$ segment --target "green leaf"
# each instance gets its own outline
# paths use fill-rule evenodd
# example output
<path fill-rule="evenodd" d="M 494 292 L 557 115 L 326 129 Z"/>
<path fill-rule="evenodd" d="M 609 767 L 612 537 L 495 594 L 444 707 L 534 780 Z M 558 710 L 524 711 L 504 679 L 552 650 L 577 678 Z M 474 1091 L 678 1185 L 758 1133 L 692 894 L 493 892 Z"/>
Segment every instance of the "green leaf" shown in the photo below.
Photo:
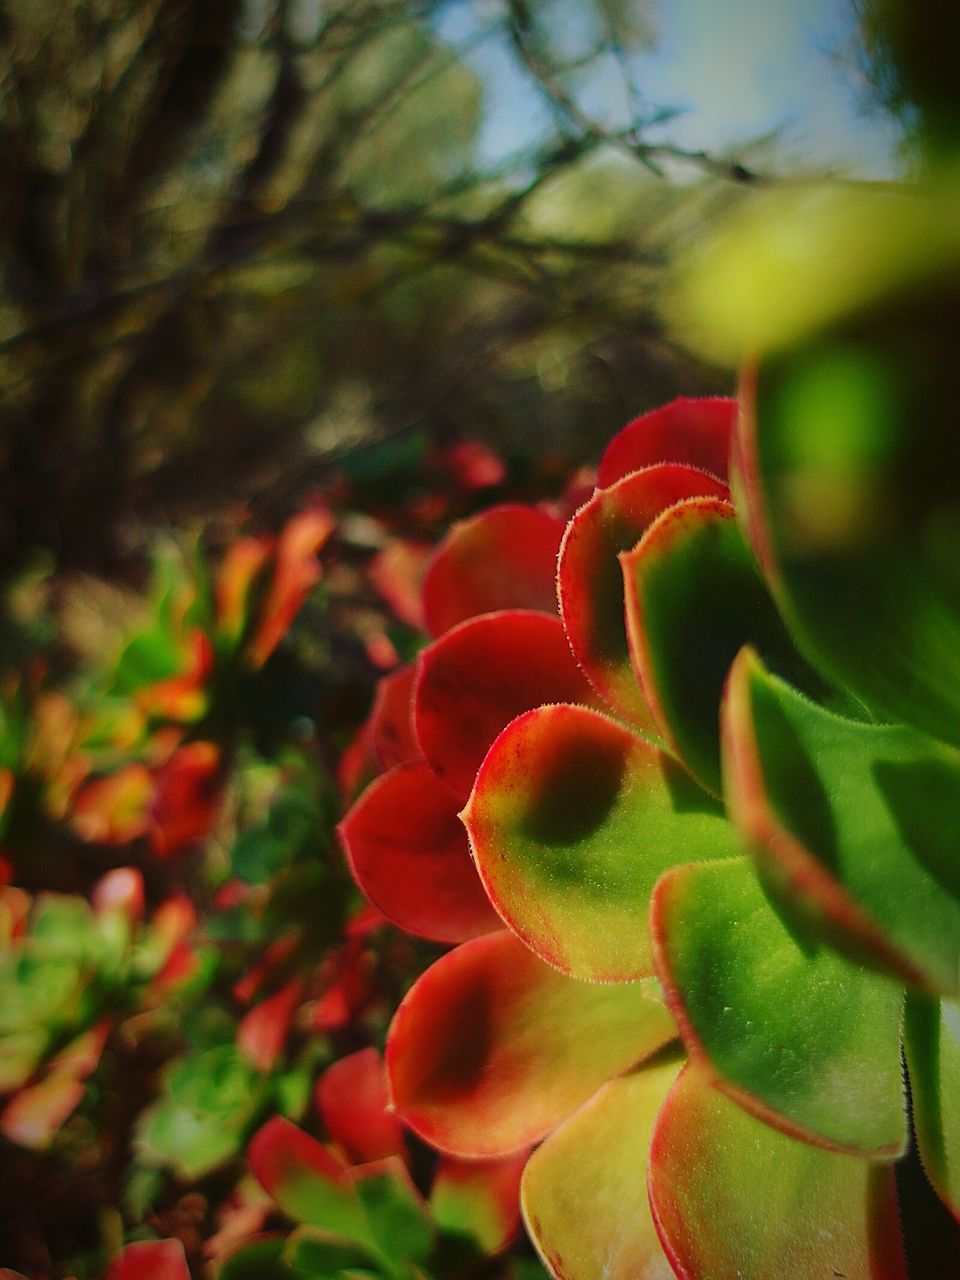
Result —
<path fill-rule="evenodd" d="M 345 1268 L 370 1266 L 371 1258 L 367 1250 L 350 1241 L 346 1241 L 331 1234 L 311 1227 L 300 1227 L 290 1235 L 283 1250 L 283 1258 L 296 1275 L 308 1277 L 312 1280 L 329 1280 L 342 1274 Z"/>
<path fill-rule="evenodd" d="M 747 379 L 738 450 L 739 483 L 753 542 L 797 643 L 828 677 L 849 687 L 883 720 L 901 721 L 960 745 L 960 504 L 957 487 L 960 443 L 956 430 L 956 337 L 960 324 L 960 301 L 950 278 L 905 290 L 840 318 L 834 325 L 761 365 L 755 379 Z"/>
<path fill-rule="evenodd" d="M 220 1267 L 217 1280 L 301 1280 L 305 1274 L 314 1279 L 314 1273 L 290 1263 L 284 1258 L 288 1248 L 287 1242 L 281 1235 L 251 1241 L 241 1245 Z M 317 1273 L 319 1280 L 323 1280 L 323 1273 Z"/>
<path fill-rule="evenodd" d="M 675 1055 L 604 1085 L 589 1101 L 562 1124 L 532 1155 L 522 1178 L 521 1209 L 531 1237 L 551 1274 L 561 1280 L 635 1280 L 639 1277 L 668 1280 L 671 1274 L 650 1213 L 647 1190 L 647 1168 L 650 1140 L 657 1113 L 681 1066 Z"/>
<path fill-rule="evenodd" d="M 571 649 L 594 687 L 617 712 L 645 730 L 654 729 L 648 708 L 630 661 L 624 615 L 624 582 L 617 555 L 634 546 L 654 519 L 675 503 L 698 495 L 728 496 L 724 482 L 692 465 L 660 464 L 633 470 L 612 484 L 601 475 L 600 484 L 604 484 L 568 523 L 561 546 L 557 570 L 557 589 L 562 619 Z M 681 451 L 685 443 L 682 409 L 670 435 Z M 616 440 L 630 433 L 629 426 Z"/>
<path fill-rule="evenodd" d="M 415 1188 L 400 1157 L 390 1157 L 382 1161 L 356 1168 L 352 1171 L 356 1190 L 365 1211 L 373 1237 L 386 1259 L 423 1262 L 431 1252 L 435 1231 L 429 1209 Z M 400 1274 L 392 1267 L 393 1274 Z"/>
<path fill-rule="evenodd" d="M 249 1144 L 247 1154 L 250 1169 L 269 1195 L 275 1199 L 282 1210 L 295 1220 L 370 1248 L 376 1247 L 368 1219 L 347 1167 L 334 1152 L 283 1117 L 274 1116 L 259 1129 Z"/>
<path fill-rule="evenodd" d="M 234 1044 L 224 1044 L 200 1054 L 193 1054 L 174 1065 L 167 1078 L 165 1094 L 143 1113 L 138 1124 L 137 1145 L 143 1159 L 149 1163 L 169 1163 L 186 1177 L 201 1177 L 240 1151 L 246 1132 L 266 1098 L 266 1082 L 238 1052 Z"/>
<path fill-rule="evenodd" d="M 901 990 L 896 984 L 845 961 L 820 941 L 797 932 L 771 908 L 747 858 L 678 868 L 665 874 L 655 891 L 651 921 L 661 983 L 692 1058 L 707 1065 L 719 1086 L 761 1118 L 807 1141 L 882 1158 L 893 1158 L 905 1149 L 906 1129 L 900 1059 Z"/>
<path fill-rule="evenodd" d="M 659 729 L 697 779 L 714 794 L 720 794 L 719 719 L 722 690 L 731 663 L 744 643 L 752 643 L 775 668 L 807 687 L 823 688 L 800 658 L 773 605 L 727 502 L 714 498 L 693 499 L 670 508 L 653 523 L 633 551 L 621 556 L 625 583 L 627 625 L 633 662 Z"/>
<path fill-rule="evenodd" d="M 914 1123 L 921 1160 L 934 1189 L 955 1215 L 960 1219 L 960 1007 L 954 1002 L 933 1000 L 909 993 L 906 1004 L 904 1038 L 913 1104 Z"/>
<path fill-rule="evenodd" d="M 906 1280 L 891 1166 L 822 1150 L 796 1141 L 753 1118 L 719 1092 L 691 1064 L 680 1074 L 658 1116 L 650 1150 L 649 1202 L 666 1251 L 677 1275 L 702 1280 L 820 1280 Z"/>
<path fill-rule="evenodd" d="M 740 851 L 739 839 L 716 800 L 705 793 L 668 754 L 611 719 L 583 707 L 563 704 L 540 707 L 513 721 L 498 738 L 485 759 L 463 818 L 478 869 L 492 903 L 510 926 L 537 955 L 561 971 L 587 980 L 624 981 L 653 974 L 653 962 L 646 922 L 651 891 L 663 870 L 677 863 L 727 856 Z"/>
<path fill-rule="evenodd" d="M 843 719 L 823 710 L 768 674 L 750 651 L 743 651 L 731 672 L 724 709 L 724 776 L 729 810 L 751 844 L 764 885 L 785 911 L 802 912 L 804 920 L 855 957 L 922 986 L 950 994 L 960 991 L 960 867 L 956 855 L 956 833 L 960 826 L 960 752 L 905 727 L 871 726 Z"/>

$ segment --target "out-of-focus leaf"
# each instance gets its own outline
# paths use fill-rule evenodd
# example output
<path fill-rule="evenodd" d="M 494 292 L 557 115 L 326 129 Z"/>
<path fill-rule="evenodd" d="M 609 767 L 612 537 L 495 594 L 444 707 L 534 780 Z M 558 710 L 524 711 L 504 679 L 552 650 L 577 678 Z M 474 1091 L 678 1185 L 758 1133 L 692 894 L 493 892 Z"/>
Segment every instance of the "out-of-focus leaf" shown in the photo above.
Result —
<path fill-rule="evenodd" d="M 352 1163 L 374 1162 L 392 1156 L 407 1158 L 401 1123 L 391 1109 L 384 1064 L 377 1050 L 371 1047 L 338 1059 L 327 1068 L 317 1083 L 315 1093 L 318 1109 L 331 1139 L 338 1143 Z"/>
<path fill-rule="evenodd" d="M 520 1225 L 519 1195 L 521 1175 L 528 1158 L 526 1150 L 497 1160 L 463 1160 L 448 1156 L 442 1157 L 438 1164 L 430 1194 L 430 1203 L 439 1226 L 444 1233 L 474 1240 L 484 1253 L 491 1254 L 505 1249 L 515 1237 Z"/>
<path fill-rule="evenodd" d="M 435 1236 L 435 1227 L 427 1206 L 412 1182 L 403 1162 L 398 1156 L 390 1156 L 380 1161 L 355 1167 L 351 1172 L 352 1181 L 364 1209 L 372 1235 L 384 1258 L 391 1261 L 390 1271 L 401 1276 L 406 1270 L 403 1264 L 410 1261 L 423 1262 L 430 1253 Z"/>
<path fill-rule="evenodd" d="M 955 1001 L 937 1001 L 907 992 L 904 1038 L 913 1105 L 914 1123 L 922 1165 L 935 1190 L 956 1218 L 960 1219 L 960 1008 Z"/>

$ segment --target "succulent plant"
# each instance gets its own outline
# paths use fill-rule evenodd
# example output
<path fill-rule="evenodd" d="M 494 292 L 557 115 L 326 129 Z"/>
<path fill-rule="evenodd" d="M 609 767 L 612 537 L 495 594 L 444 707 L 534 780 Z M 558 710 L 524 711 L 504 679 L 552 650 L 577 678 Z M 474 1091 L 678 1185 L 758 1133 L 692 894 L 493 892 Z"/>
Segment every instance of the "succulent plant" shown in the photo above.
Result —
<path fill-rule="evenodd" d="M 265 1192 L 296 1225 L 293 1231 L 265 1233 L 241 1245 L 222 1261 L 222 1280 L 271 1275 L 283 1280 L 362 1275 L 386 1280 L 467 1275 L 485 1257 L 504 1251 L 519 1228 L 517 1192 L 523 1157 L 469 1162 L 443 1157 L 434 1171 L 429 1199 L 423 1198 L 411 1178 L 409 1154 L 400 1123 L 389 1109 L 383 1066 L 377 1050 L 369 1048 L 344 1057 L 329 1066 L 317 1083 L 314 1099 L 329 1141 L 322 1142 L 280 1116 L 273 1117 L 253 1136 L 248 1153 L 251 1170 Z"/>
<path fill-rule="evenodd" d="M 892 308 L 889 349 L 877 344 L 877 314 L 856 315 L 748 376 L 742 413 L 732 401 L 679 401 L 628 424 L 603 455 L 596 490 L 565 527 L 538 509 L 497 508 L 450 530 L 423 579 L 423 614 L 432 638 L 412 668 L 384 680 L 367 732 L 384 772 L 357 801 L 340 828 L 348 863 L 367 896 L 401 927 L 456 946 L 420 978 L 397 1011 L 386 1049 L 393 1101 L 402 1120 L 440 1150 L 489 1159 L 542 1141 L 525 1166 L 521 1196 L 529 1233 L 557 1280 L 680 1276 L 682 1280 L 792 1280 L 817 1274 L 892 1280 L 907 1273 L 896 1207 L 895 1165 L 910 1143 L 900 1051 L 905 1046 L 919 1155 L 939 1196 L 958 1213 L 954 1151 L 960 1139 L 960 1050 L 955 1011 L 960 935 L 954 839 L 960 785 L 952 635 L 960 617 L 954 534 L 958 505 L 949 481 L 916 495 L 908 405 L 932 370 L 930 352 L 904 340 Z M 887 369 L 903 383 L 879 426 L 862 398 Z M 726 485 L 732 444 L 735 505 Z"/>

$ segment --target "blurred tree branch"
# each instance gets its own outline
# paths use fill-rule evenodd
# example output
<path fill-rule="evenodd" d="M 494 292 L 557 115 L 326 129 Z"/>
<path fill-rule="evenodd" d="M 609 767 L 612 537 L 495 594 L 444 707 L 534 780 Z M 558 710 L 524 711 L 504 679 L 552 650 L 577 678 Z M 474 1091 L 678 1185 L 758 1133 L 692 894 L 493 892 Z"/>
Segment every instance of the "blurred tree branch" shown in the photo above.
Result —
<path fill-rule="evenodd" d="M 651 286 L 667 259 L 668 230 L 682 217 L 683 199 L 604 169 L 601 159 L 615 150 L 657 171 L 662 158 L 682 159 L 737 185 L 756 176 L 738 164 L 643 139 L 644 129 L 670 113 L 642 112 L 626 129 L 606 130 L 582 112 L 565 79 L 613 53 L 626 79 L 630 48 L 650 37 L 640 4 L 595 0 L 594 20 L 577 51 L 552 49 L 540 34 L 552 8 L 514 1 L 491 9 L 458 44 L 440 39 L 444 19 L 462 0 L 0 0 L 0 158 L 5 174 L 0 342 L 0 560 L 9 564 L 37 543 L 86 568 L 110 568 L 132 515 L 186 517 L 255 490 L 292 502 L 291 475 L 320 475 L 326 453 L 309 442 L 351 385 L 367 388 L 364 431 L 373 440 L 417 419 L 439 433 L 462 430 L 461 423 L 426 411 L 434 366 L 461 370 L 460 347 L 484 331 L 490 387 L 464 382 L 464 421 L 495 433 L 508 414 L 530 409 L 526 370 L 557 358 L 595 361 L 595 345 L 644 342 L 661 377 L 669 358 L 650 309 Z M 465 58 L 490 42 L 510 50 L 556 108 L 560 127 L 533 150 L 490 163 L 476 148 L 484 87 Z M 622 191 L 615 214 L 591 208 L 587 188 L 599 181 Z"/>

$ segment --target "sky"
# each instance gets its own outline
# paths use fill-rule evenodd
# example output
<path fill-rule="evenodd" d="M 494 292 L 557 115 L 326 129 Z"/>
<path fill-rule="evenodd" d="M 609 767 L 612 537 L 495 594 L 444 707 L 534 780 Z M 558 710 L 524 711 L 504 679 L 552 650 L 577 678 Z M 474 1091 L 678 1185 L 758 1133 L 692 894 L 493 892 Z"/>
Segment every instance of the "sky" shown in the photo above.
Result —
<path fill-rule="evenodd" d="M 835 57 L 849 39 L 852 23 L 849 0 L 649 0 L 657 40 L 654 48 L 632 58 L 633 73 L 647 103 L 687 108 L 681 116 L 649 133 L 651 140 L 667 140 L 692 149 L 719 150 L 778 128 L 782 161 L 838 168 L 860 177 L 888 177 L 895 168 L 896 132 L 892 125 L 861 112 L 855 69 Z M 487 109 L 480 145 L 485 159 L 497 159 L 520 149 L 542 133 L 550 118 L 548 108 L 515 67 L 506 49 L 485 41 L 467 56 L 487 85 Z M 440 33 L 457 44 L 471 40 L 487 15 L 495 11 L 497 0 L 469 0 L 448 8 Z M 595 116 L 615 120 L 622 105 L 621 81 L 613 66 L 586 87 L 581 100 Z M 576 23 L 576 2 L 566 7 Z"/>

